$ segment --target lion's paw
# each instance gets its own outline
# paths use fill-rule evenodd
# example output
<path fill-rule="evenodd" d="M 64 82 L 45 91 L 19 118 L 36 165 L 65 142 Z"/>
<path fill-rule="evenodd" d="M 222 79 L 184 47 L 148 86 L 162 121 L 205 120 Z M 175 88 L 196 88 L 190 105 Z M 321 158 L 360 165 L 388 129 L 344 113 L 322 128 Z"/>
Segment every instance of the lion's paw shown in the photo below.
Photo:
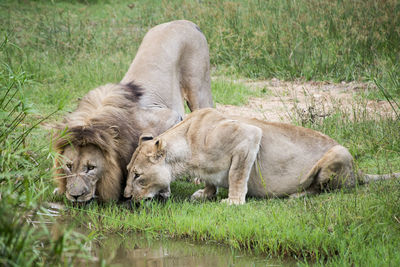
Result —
<path fill-rule="evenodd" d="M 194 178 L 193 183 L 196 185 L 200 185 L 202 182 L 203 181 L 199 178 Z"/>
<path fill-rule="evenodd" d="M 61 193 L 58 187 L 54 189 L 52 193 L 54 195 L 61 195 Z"/>
<path fill-rule="evenodd" d="M 245 200 L 242 200 L 238 198 L 229 198 L 221 200 L 221 203 L 225 203 L 229 205 L 241 205 L 245 203 Z"/>
<path fill-rule="evenodd" d="M 201 189 L 192 194 L 191 199 L 190 197 L 191 201 L 193 201 L 204 200 L 208 198 L 209 197 L 205 194 L 205 190 L 203 189 Z"/>

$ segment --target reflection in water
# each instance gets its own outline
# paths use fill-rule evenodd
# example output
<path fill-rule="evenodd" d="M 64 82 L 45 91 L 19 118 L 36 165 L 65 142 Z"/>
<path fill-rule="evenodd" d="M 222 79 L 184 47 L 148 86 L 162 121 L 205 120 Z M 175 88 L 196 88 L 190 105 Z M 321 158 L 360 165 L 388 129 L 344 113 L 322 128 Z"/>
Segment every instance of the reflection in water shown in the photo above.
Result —
<path fill-rule="evenodd" d="M 260 256 L 256 256 L 236 250 L 232 249 L 224 245 L 195 243 L 185 240 L 176 240 L 164 239 L 158 240 L 153 238 L 149 238 L 142 234 L 132 233 L 126 233 L 122 234 L 107 234 L 92 241 L 87 245 L 92 255 L 97 261 L 84 262 L 80 261 L 77 265 L 85 266 L 89 265 L 98 266 L 100 262 L 113 266 L 159 267 L 200 266 L 208 267 L 221 266 L 295 266 L 296 262 L 292 260 L 283 261 L 275 259 L 270 259 Z M 57 223 L 52 225 L 51 230 L 54 238 L 58 238 L 65 228 L 72 229 L 81 233 L 87 236 L 91 231 L 76 225 L 83 225 L 63 216 L 57 217 Z M 59 210 L 62 208 L 57 208 L 50 206 L 49 210 Z"/>
<path fill-rule="evenodd" d="M 194 244 L 188 241 L 155 240 L 138 234 L 128 234 L 130 237 L 123 237 L 116 235 L 107 236 L 106 238 L 94 244 L 93 249 L 94 256 L 100 259 L 104 259 L 107 263 L 112 265 L 146 267 L 159 267 L 198 266 L 203 266 L 207 267 L 214 266 L 271 266 L 273 265 L 280 266 L 284 263 L 280 261 L 265 260 L 266 258 L 247 255 L 245 253 L 232 250 L 225 246 L 221 246 L 210 244 Z"/>

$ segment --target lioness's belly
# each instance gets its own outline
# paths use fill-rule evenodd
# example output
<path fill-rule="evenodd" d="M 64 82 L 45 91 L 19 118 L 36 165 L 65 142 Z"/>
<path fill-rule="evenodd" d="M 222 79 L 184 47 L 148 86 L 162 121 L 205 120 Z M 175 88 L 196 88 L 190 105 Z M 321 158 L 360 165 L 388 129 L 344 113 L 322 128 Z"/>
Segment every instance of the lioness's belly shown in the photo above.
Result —
<path fill-rule="evenodd" d="M 284 180 L 276 179 L 274 182 L 268 179 L 262 180 L 264 179 L 258 176 L 257 177 L 253 176 L 254 177 L 250 177 L 248 184 L 248 189 L 247 196 L 262 197 L 270 198 L 275 197 L 285 197 L 300 191 L 302 189 L 299 183 L 298 179 L 288 179 Z"/>
<path fill-rule="evenodd" d="M 218 187 L 227 188 L 229 187 L 229 180 L 228 176 L 229 174 L 229 170 L 226 170 L 215 173 L 202 173 L 201 175 L 197 174 L 203 181 L 209 184 L 211 184 Z"/>
<path fill-rule="evenodd" d="M 285 197 L 303 190 L 302 186 L 300 182 L 304 176 L 307 176 L 317 160 L 311 160 L 307 162 L 301 162 L 301 159 L 297 164 L 289 163 L 283 167 L 272 166 L 269 168 L 254 165 L 250 174 L 248 185 L 248 196 L 263 197 Z"/>

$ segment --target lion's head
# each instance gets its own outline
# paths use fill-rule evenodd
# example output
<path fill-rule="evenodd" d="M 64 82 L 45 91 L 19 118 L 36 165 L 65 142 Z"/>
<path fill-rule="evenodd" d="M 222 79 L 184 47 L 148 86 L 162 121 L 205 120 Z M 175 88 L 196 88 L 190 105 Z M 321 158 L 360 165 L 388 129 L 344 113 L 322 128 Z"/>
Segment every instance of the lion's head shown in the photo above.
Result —
<path fill-rule="evenodd" d="M 100 129 L 92 126 L 87 128 L 81 127 L 75 127 L 68 132 L 67 135 L 58 141 L 57 145 L 60 157 L 56 162 L 57 180 L 60 193 L 65 193 L 67 198 L 74 202 L 86 202 L 97 196 L 102 200 L 118 200 L 120 196 L 122 187 L 124 182 L 124 162 L 127 162 L 118 151 L 117 141 L 112 129 Z M 133 150 L 128 147 L 126 150 Z"/>
<path fill-rule="evenodd" d="M 165 142 L 158 138 L 155 141 L 151 135 L 144 134 L 140 138 L 139 145 L 133 156 L 128 166 L 128 171 L 129 171 L 127 183 L 124 192 L 124 197 L 138 201 L 144 199 L 150 199 L 157 195 L 167 199 L 170 195 L 171 170 L 165 160 L 166 155 L 165 148 Z"/>
<path fill-rule="evenodd" d="M 64 172 L 66 175 L 66 196 L 70 201 L 84 202 L 88 201 L 95 197 L 97 181 L 103 178 L 105 165 L 103 153 L 97 146 L 91 145 L 78 147 L 69 146 L 65 149 L 63 154 L 65 162 L 62 167 Z"/>
<path fill-rule="evenodd" d="M 125 182 L 126 166 L 138 142 L 139 130 L 132 118 L 133 110 L 137 108 L 135 100 L 140 96 L 140 88 L 130 85 L 120 85 L 108 84 L 91 91 L 82 99 L 76 111 L 68 115 L 58 127 L 59 129 L 53 138 L 56 151 L 58 155 L 55 164 L 56 179 L 60 193 L 65 193 L 68 199 L 75 202 L 86 202 L 97 196 L 102 201 L 119 199 Z"/>
<path fill-rule="evenodd" d="M 58 155 L 55 164 L 56 179 L 59 193 L 65 193 L 68 199 L 75 202 L 86 202 L 97 196 L 101 201 L 118 200 L 122 195 L 122 190 L 125 185 L 128 164 L 133 152 L 137 146 L 140 133 L 144 131 L 149 131 L 153 134 L 158 135 L 179 122 L 181 118 L 178 113 L 167 108 L 146 108 L 138 105 L 137 101 L 141 94 L 141 89 L 133 84 L 124 85 L 118 84 L 109 84 L 90 91 L 81 101 L 77 110 L 67 116 L 62 123 L 53 139 L 56 151 Z"/>

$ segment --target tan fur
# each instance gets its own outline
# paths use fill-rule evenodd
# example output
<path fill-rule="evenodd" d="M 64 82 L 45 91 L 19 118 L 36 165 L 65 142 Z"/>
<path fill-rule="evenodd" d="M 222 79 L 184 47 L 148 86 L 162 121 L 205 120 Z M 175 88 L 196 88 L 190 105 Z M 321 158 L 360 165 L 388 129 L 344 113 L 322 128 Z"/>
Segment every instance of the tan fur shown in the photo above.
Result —
<path fill-rule="evenodd" d="M 202 108 L 214 107 L 210 87 L 211 83 L 208 45 L 205 37 L 200 30 L 198 26 L 191 22 L 186 20 L 178 20 L 158 25 L 151 29 L 145 36 L 140 46 L 136 56 L 121 83 L 125 84 L 133 81 L 140 86 L 146 89 L 145 93 L 140 99 L 140 104 L 149 107 L 164 107 L 172 109 L 179 113 L 183 118 L 184 114 L 184 102 L 186 101 L 191 111 Z"/>
<path fill-rule="evenodd" d="M 65 117 L 53 139 L 55 149 L 59 156 L 55 160 L 55 179 L 60 193 L 65 193 L 68 199 L 74 201 L 85 202 L 97 195 L 101 201 L 120 199 L 122 187 L 125 185 L 126 167 L 137 144 L 139 135 L 143 132 L 148 132 L 154 135 L 158 135 L 181 120 L 184 114 L 184 101 L 187 101 L 192 110 L 205 107 L 213 107 L 210 86 L 209 59 L 207 41 L 196 25 L 188 21 L 174 21 L 156 26 L 146 34 L 134 60 L 120 84 L 109 84 L 90 91 L 79 104 L 77 110 Z M 92 157 L 91 154 L 101 155 L 105 158 Z M 72 165 L 71 169 L 67 168 L 67 164 Z"/>
<path fill-rule="evenodd" d="M 183 121 L 153 140 L 141 142 L 128 166 L 129 173 L 124 195 L 137 200 L 145 198 L 151 198 L 161 192 L 165 196 L 169 195 L 169 183 L 184 173 L 202 179 L 206 185 L 205 189 L 199 190 L 193 194 L 192 199 L 206 199 L 215 195 L 218 187 L 229 188 L 229 197 L 223 201 L 232 204 L 245 204 L 245 196 L 270 197 L 298 196 L 304 193 L 317 193 L 323 190 L 351 186 L 357 182 L 353 170 L 353 159 L 348 150 L 326 135 L 306 128 L 280 123 L 271 123 L 254 119 L 225 116 L 213 109 L 204 109 L 192 113 Z"/>

